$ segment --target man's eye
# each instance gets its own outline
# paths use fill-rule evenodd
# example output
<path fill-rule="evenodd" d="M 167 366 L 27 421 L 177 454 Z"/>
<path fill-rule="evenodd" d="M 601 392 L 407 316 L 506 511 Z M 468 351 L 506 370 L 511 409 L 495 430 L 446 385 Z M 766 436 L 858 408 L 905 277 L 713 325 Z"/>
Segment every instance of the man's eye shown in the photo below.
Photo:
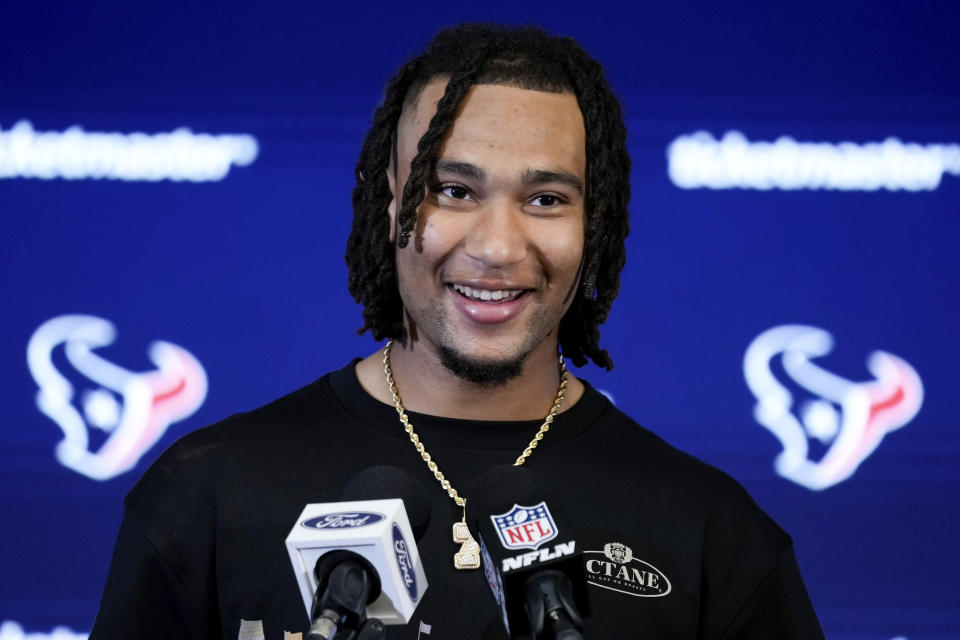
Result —
<path fill-rule="evenodd" d="M 540 194 L 531 200 L 532 203 L 542 207 L 552 207 L 563 203 L 563 200 L 558 196 L 551 194 Z"/>
<path fill-rule="evenodd" d="M 448 197 L 458 200 L 464 200 L 470 197 L 470 191 L 464 187 L 456 185 L 448 185 L 440 187 L 440 192 Z"/>

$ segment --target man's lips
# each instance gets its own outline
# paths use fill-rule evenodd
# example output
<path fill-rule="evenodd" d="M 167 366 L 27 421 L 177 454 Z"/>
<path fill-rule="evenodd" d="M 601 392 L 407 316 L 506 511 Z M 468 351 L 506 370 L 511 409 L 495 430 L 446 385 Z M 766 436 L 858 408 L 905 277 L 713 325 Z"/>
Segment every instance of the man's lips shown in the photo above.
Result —
<path fill-rule="evenodd" d="M 528 302 L 530 289 L 518 288 L 501 285 L 490 285 L 484 287 L 453 283 L 448 286 L 455 304 L 462 314 L 471 320 L 478 323 L 487 324 L 506 322 L 519 314 Z M 497 286 L 504 288 L 493 288 Z"/>

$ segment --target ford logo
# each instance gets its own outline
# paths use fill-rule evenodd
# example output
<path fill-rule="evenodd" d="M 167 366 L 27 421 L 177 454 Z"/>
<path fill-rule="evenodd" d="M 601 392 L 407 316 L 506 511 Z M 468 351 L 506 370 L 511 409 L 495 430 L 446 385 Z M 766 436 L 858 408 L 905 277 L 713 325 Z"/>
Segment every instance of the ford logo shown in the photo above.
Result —
<path fill-rule="evenodd" d="M 339 512 L 326 514 L 311 518 L 302 522 L 302 526 L 307 528 L 324 530 L 335 529 L 357 528 L 367 526 L 384 520 L 385 516 L 377 513 L 353 511 L 351 512 Z"/>
<path fill-rule="evenodd" d="M 393 527 L 393 539 L 394 543 L 393 548 L 395 553 L 400 574 L 411 601 L 416 602 L 418 595 L 418 589 L 415 572 L 411 556 L 406 542 L 399 527 L 394 522 Z"/>

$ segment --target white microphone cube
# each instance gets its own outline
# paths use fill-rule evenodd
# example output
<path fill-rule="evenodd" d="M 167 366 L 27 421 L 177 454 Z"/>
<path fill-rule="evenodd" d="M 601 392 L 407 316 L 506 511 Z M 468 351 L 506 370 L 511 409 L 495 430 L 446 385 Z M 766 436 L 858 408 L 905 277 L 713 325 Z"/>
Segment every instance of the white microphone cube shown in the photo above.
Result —
<path fill-rule="evenodd" d="M 317 584 L 314 569 L 318 559 L 326 553 L 337 550 L 347 550 L 364 557 L 376 570 L 381 580 L 382 592 L 366 609 L 367 616 L 377 618 L 387 625 L 407 624 L 427 587 L 427 581 L 402 500 L 398 499 L 377 500 L 308 504 L 301 513 L 286 539 L 286 545 L 309 617 Z"/>

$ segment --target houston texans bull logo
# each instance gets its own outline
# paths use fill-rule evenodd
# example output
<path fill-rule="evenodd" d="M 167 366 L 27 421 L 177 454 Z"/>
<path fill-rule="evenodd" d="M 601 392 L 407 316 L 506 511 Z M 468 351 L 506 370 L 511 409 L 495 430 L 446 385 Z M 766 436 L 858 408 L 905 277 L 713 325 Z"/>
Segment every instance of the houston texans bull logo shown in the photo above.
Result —
<path fill-rule="evenodd" d="M 55 449 L 56 457 L 64 466 L 96 480 L 106 480 L 133 468 L 144 453 L 160 438 L 171 423 L 185 419 L 199 408 L 206 396 L 207 378 L 202 366 L 190 353 L 178 346 L 167 342 L 155 341 L 149 346 L 148 355 L 158 369 L 140 373 L 129 371 L 99 356 L 94 350 L 112 344 L 117 332 L 108 320 L 86 315 L 63 315 L 47 321 L 34 332 L 27 349 L 28 366 L 39 388 L 36 399 L 39 410 L 52 419 L 63 432 L 64 438 Z M 54 350 L 62 344 L 65 357 L 75 370 L 93 384 L 94 388 L 77 395 L 73 385 L 54 363 Z M 91 451 L 91 427 L 109 434 L 96 451 Z"/>
<path fill-rule="evenodd" d="M 758 400 L 754 410 L 755 418 L 781 441 L 783 450 L 775 460 L 775 469 L 780 475 L 812 490 L 821 490 L 845 481 L 876 448 L 886 434 L 905 425 L 917 414 L 923 399 L 922 383 L 914 369 L 903 359 L 883 351 L 875 351 L 867 358 L 867 367 L 875 379 L 862 382 L 847 380 L 815 364 L 812 360 L 830 353 L 834 344 L 830 334 L 819 328 L 801 325 L 785 325 L 773 328 L 761 334 L 751 344 L 744 355 L 744 373 L 748 386 Z M 778 359 L 784 373 L 798 386 L 817 397 L 794 408 L 794 397 L 771 367 Z M 810 444 L 813 438 L 827 448 L 819 460 L 812 459 Z"/>

